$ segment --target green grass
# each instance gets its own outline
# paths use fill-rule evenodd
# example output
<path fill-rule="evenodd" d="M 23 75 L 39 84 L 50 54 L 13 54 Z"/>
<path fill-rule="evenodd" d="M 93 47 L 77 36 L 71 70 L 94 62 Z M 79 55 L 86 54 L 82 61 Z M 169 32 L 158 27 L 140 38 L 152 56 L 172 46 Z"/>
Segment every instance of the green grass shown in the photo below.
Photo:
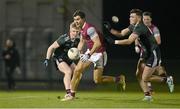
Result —
<path fill-rule="evenodd" d="M 65 102 L 61 102 L 56 96 L 60 96 L 62 99 L 65 93 L 64 91 L 33 91 L 35 90 L 29 91 L 19 91 L 21 90 L 8 92 L 6 91 L 0 91 L 0 108 L 180 108 L 180 93 L 177 91 L 180 89 L 177 90 L 173 93 L 169 93 L 165 86 L 158 85 L 154 87 L 157 89 L 153 97 L 155 101 L 151 102 L 144 102 L 140 100 L 143 98 L 143 94 L 139 89 L 139 87 L 136 87 L 132 86 L 135 90 L 130 89 L 132 88 L 126 89 L 128 90 L 124 92 L 120 91 L 116 91 L 115 89 L 107 90 L 106 88 L 102 89 L 105 91 L 100 91 L 99 88 L 90 90 L 88 91 L 79 91 L 77 94 L 78 99 L 71 101 Z M 113 86 L 109 86 L 107 85 L 108 88 L 113 88 Z M 164 91 L 159 91 L 162 89 Z"/>

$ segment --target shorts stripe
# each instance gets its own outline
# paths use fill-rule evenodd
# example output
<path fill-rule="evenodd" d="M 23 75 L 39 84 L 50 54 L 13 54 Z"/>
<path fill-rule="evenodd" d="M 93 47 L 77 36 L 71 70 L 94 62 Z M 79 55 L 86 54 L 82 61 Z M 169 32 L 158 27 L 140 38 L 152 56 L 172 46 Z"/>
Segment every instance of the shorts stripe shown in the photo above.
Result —
<path fill-rule="evenodd" d="M 155 67 L 157 64 L 158 59 L 157 58 L 157 54 L 155 50 L 153 50 L 154 58 L 153 62 L 152 67 Z"/>

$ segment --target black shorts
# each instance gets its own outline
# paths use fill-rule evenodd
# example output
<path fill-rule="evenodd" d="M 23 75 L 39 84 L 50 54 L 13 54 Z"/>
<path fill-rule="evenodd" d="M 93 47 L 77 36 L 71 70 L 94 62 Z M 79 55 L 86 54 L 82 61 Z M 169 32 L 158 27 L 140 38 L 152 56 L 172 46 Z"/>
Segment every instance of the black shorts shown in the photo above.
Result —
<path fill-rule="evenodd" d="M 57 70 L 58 68 L 56 61 L 60 62 L 58 63 L 65 62 L 70 66 L 73 62 L 74 61 L 70 60 L 67 56 L 54 56 L 53 59 L 54 57 L 53 61 L 54 59 L 54 63 Z"/>
<path fill-rule="evenodd" d="M 161 55 L 160 50 L 157 46 L 157 48 L 153 50 L 153 51 L 149 53 L 147 57 L 145 59 L 146 66 L 152 67 L 156 67 L 156 66 L 160 65 L 161 61 Z"/>

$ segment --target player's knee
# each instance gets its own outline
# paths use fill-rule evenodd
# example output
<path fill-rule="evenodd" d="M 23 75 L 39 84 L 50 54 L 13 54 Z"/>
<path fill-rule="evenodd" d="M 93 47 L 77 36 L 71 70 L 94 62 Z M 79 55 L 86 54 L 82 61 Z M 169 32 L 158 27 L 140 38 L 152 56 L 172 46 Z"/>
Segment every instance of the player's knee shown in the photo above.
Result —
<path fill-rule="evenodd" d="M 141 79 L 142 75 L 138 69 L 136 72 L 136 77 L 138 80 Z"/>
<path fill-rule="evenodd" d="M 147 77 L 142 77 L 142 81 L 147 82 L 149 81 L 149 78 Z"/>
<path fill-rule="evenodd" d="M 136 72 L 136 77 L 139 78 L 139 74 L 140 76 L 138 69 Z"/>
<path fill-rule="evenodd" d="M 160 75 L 164 75 L 165 74 L 166 76 L 166 71 L 164 67 L 160 66 L 157 70 L 158 70 L 158 74 Z"/>
<path fill-rule="evenodd" d="M 82 68 L 77 66 L 76 68 L 75 66 L 74 72 L 82 72 L 84 70 Z"/>
<path fill-rule="evenodd" d="M 102 76 L 98 75 L 100 76 L 94 75 L 94 83 L 97 84 L 102 83 Z"/>
<path fill-rule="evenodd" d="M 67 71 L 63 73 L 65 73 L 65 75 L 70 75 L 71 77 L 72 73 L 72 70 L 65 70 Z"/>
<path fill-rule="evenodd" d="M 100 77 L 96 77 L 98 78 L 94 78 L 94 82 L 95 84 L 99 84 L 102 83 L 102 78 Z"/>
<path fill-rule="evenodd" d="M 80 78 L 82 73 L 80 69 L 75 69 L 73 75 L 73 77 L 78 78 Z"/>

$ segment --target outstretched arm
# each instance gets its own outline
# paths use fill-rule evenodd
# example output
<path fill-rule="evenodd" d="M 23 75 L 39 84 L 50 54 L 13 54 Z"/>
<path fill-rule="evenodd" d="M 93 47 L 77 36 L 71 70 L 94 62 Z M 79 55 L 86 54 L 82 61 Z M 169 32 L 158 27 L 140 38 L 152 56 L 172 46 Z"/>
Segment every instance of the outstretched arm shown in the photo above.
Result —
<path fill-rule="evenodd" d="M 115 44 L 120 45 L 129 45 L 133 43 L 138 37 L 138 35 L 134 33 L 132 33 L 129 37 L 128 39 L 120 40 L 115 40 Z"/>
<path fill-rule="evenodd" d="M 129 31 L 130 32 L 129 28 L 126 28 L 120 31 L 113 29 L 110 30 L 111 34 L 112 34 L 118 37 L 122 37 L 128 35 Z"/>
<path fill-rule="evenodd" d="M 130 30 L 129 27 L 122 30 L 121 31 L 113 29 L 110 24 L 110 23 L 106 21 L 106 22 L 103 23 L 103 25 L 106 30 L 107 31 L 108 31 L 112 34 L 118 37 L 122 37 L 128 35 L 129 32 L 130 34 Z"/>

